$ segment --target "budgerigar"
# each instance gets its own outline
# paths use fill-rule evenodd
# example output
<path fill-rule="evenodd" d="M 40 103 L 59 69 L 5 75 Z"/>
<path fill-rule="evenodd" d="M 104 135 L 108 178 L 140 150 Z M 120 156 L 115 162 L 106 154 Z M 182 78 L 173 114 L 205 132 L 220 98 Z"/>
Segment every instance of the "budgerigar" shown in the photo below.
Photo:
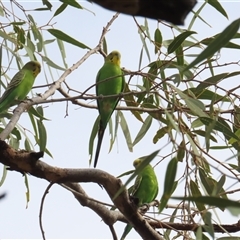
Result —
<path fill-rule="evenodd" d="M 17 101 L 21 101 L 25 99 L 30 90 L 31 90 L 35 80 L 36 76 L 40 73 L 41 69 L 41 66 L 39 62 L 35 61 L 31 61 L 27 63 L 26 63 L 20 71 L 16 73 L 7 87 L 5 91 L 0 99 L 0 113 L 6 110 L 10 107 L 18 103 Z"/>
<path fill-rule="evenodd" d="M 120 66 L 120 60 L 121 56 L 118 51 L 112 51 L 106 58 L 103 66 L 98 72 L 96 79 L 96 96 L 103 96 L 114 95 L 118 94 L 122 92 L 124 87 L 124 78 L 123 73 Z M 98 141 L 97 146 L 94 163 L 94 167 L 96 167 L 98 159 L 102 141 L 106 127 L 111 117 L 111 116 L 119 101 L 119 98 L 101 98 L 97 100 L 98 109 L 100 116 L 100 120 L 98 134 Z"/>
<path fill-rule="evenodd" d="M 131 194 L 133 197 L 138 199 L 138 206 L 140 206 L 145 203 L 149 203 L 153 201 L 157 197 L 158 191 L 158 183 L 156 175 L 153 168 L 149 163 L 138 175 L 132 188 L 130 189 L 132 190 Z M 125 239 L 125 238 L 130 231 L 131 231 L 132 227 L 129 223 L 127 225 L 124 230 L 121 240 Z M 139 165 L 143 162 L 144 158 L 138 158 L 140 159 L 136 159 L 133 163 L 134 167 L 137 169 Z"/>

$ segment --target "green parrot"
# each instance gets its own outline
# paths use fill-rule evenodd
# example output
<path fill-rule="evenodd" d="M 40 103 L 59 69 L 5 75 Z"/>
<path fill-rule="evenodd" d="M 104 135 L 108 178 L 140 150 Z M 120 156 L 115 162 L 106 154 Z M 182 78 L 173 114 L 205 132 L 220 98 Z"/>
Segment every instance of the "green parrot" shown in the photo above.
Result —
<path fill-rule="evenodd" d="M 138 174 L 134 184 L 129 190 L 130 193 L 133 197 L 138 199 L 138 205 L 139 207 L 145 203 L 149 203 L 156 199 L 158 192 L 158 183 L 156 175 L 153 168 L 149 163 L 142 171 Z M 131 231 L 132 227 L 130 224 L 127 224 L 122 235 L 121 240 L 124 240 L 128 233 Z M 145 158 L 141 158 L 137 159 L 133 162 L 134 167 L 137 169 L 139 165 L 143 162 Z"/>
<path fill-rule="evenodd" d="M 17 102 L 17 101 L 21 101 L 25 99 L 30 90 L 31 90 L 36 77 L 40 72 L 41 70 L 41 66 L 39 62 L 35 61 L 31 61 L 27 63 L 26 63 L 20 71 L 16 73 L 7 87 L 5 91 L 0 99 L 0 113 L 1 113 L 6 110 L 10 107 L 18 103 Z"/>
<path fill-rule="evenodd" d="M 106 58 L 103 66 L 98 72 L 96 79 L 96 96 L 103 96 L 120 94 L 123 90 L 125 81 L 124 78 L 123 73 L 120 66 L 120 60 L 121 56 L 118 51 L 112 51 Z M 94 163 L 94 167 L 96 167 L 100 151 L 102 141 L 106 127 L 111 117 L 111 116 L 119 101 L 119 98 L 101 98 L 97 100 L 98 109 L 100 117 L 99 127 L 98 134 L 98 141 L 97 146 Z"/>

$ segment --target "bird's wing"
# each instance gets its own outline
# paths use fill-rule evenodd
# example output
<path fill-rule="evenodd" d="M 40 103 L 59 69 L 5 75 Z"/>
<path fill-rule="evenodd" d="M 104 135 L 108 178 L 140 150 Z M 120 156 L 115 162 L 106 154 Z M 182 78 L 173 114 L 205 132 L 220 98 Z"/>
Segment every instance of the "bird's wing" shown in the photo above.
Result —
<path fill-rule="evenodd" d="M 9 93 L 14 89 L 21 83 L 25 76 L 25 71 L 21 71 L 21 69 L 12 79 L 8 86 L 7 86 L 6 90 L 2 96 L 0 100 L 2 102 L 7 96 L 8 98 Z"/>
<path fill-rule="evenodd" d="M 132 194 L 134 197 L 135 192 L 136 193 L 140 186 L 142 181 L 142 176 L 138 175 L 133 186 L 132 187 Z"/>

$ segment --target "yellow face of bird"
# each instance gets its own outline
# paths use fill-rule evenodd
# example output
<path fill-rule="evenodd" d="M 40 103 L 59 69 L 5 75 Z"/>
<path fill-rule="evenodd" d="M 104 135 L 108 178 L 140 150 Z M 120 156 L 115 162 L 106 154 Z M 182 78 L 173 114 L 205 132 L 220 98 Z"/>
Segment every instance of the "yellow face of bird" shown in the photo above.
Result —
<path fill-rule="evenodd" d="M 139 159 L 134 160 L 133 165 L 136 169 L 141 163 L 142 163 L 143 159 L 139 158 Z"/>
<path fill-rule="evenodd" d="M 41 66 L 39 62 L 35 61 L 31 61 L 27 63 L 23 66 L 23 69 L 27 69 L 32 71 L 35 78 L 41 71 Z"/>
<path fill-rule="evenodd" d="M 121 54 L 117 51 L 113 51 L 106 57 L 106 61 L 109 61 L 115 64 L 120 66 L 120 64 Z"/>

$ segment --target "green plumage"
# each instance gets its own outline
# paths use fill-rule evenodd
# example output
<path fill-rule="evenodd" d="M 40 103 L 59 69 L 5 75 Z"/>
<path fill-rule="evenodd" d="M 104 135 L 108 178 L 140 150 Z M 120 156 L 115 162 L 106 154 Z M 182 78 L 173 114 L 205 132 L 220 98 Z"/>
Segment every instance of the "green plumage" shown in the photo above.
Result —
<path fill-rule="evenodd" d="M 142 204 L 149 203 L 156 199 L 158 192 L 158 183 L 156 175 L 154 171 L 154 170 L 150 164 L 148 164 L 138 175 L 132 188 L 130 193 L 134 198 L 138 198 L 138 206 L 141 206 Z M 121 240 L 125 239 L 125 238 L 130 231 L 131 231 L 132 227 L 129 223 L 127 225 L 124 230 Z M 137 170 L 137 167 L 141 164 L 144 159 L 145 158 L 139 158 L 141 159 L 136 159 L 133 163 L 134 166 Z"/>
<path fill-rule="evenodd" d="M 102 96 L 115 95 L 120 93 L 123 91 L 124 83 L 124 77 L 120 65 L 120 60 L 121 56 L 118 51 L 113 51 L 106 57 L 105 62 L 101 69 L 99 71 L 96 78 L 96 96 Z M 98 134 L 98 141 L 97 146 L 94 163 L 94 167 L 96 167 L 100 151 L 102 141 L 106 127 L 111 117 L 111 116 L 119 101 L 119 98 L 102 98 L 97 100 L 99 115 L 100 113 L 100 120 Z"/>
<path fill-rule="evenodd" d="M 41 70 L 41 64 L 35 61 L 31 61 L 27 63 L 26 63 L 20 71 L 16 73 L 7 87 L 5 91 L 0 99 L 0 114 L 4 111 L 8 110 L 8 108 L 16 104 L 25 99 L 30 90 L 31 90 L 36 77 L 39 73 Z"/>

